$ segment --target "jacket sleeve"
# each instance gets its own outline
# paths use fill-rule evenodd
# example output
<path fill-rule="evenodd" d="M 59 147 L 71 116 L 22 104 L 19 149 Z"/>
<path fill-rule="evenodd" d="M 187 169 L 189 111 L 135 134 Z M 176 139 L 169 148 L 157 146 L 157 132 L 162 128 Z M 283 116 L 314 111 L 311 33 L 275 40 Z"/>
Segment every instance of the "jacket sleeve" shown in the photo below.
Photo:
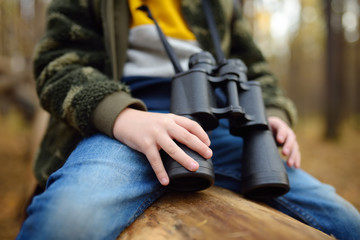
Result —
<path fill-rule="evenodd" d="M 78 0 L 71 1 L 53 0 L 48 7 L 46 32 L 44 36 L 37 45 L 34 57 L 34 73 L 36 81 L 36 88 L 42 107 L 54 117 L 60 119 L 84 135 L 89 135 L 97 131 L 101 131 L 112 136 L 112 124 L 118 113 L 126 107 L 130 106 L 143 110 L 147 109 L 140 100 L 132 98 L 127 87 L 120 82 L 112 79 L 108 75 L 110 63 L 106 54 L 101 27 L 97 24 L 92 10 L 86 1 Z"/>
<path fill-rule="evenodd" d="M 232 57 L 239 58 L 244 61 L 248 68 L 248 79 L 260 82 L 262 90 L 264 101 L 268 116 L 277 116 L 283 119 L 292 127 L 297 121 L 297 111 L 295 106 L 292 101 L 288 98 L 278 84 L 278 79 L 272 74 L 264 57 L 256 45 L 244 20 L 241 15 L 239 9 L 235 9 L 235 15 L 232 24 L 231 53 Z"/>

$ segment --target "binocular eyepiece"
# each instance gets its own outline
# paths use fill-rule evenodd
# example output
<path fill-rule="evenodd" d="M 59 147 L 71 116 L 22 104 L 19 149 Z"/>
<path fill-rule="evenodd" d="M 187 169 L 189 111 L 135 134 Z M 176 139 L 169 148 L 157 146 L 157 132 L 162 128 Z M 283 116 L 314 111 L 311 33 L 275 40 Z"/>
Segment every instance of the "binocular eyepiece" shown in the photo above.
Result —
<path fill-rule="evenodd" d="M 218 126 L 219 118 L 228 118 L 230 125 L 230 134 L 244 138 L 244 155 L 239 157 L 242 162 L 242 193 L 248 198 L 270 198 L 285 194 L 290 189 L 286 171 L 277 149 L 274 138 L 268 124 L 260 86 L 259 82 L 247 81 L 246 73 L 247 69 L 244 63 L 238 59 L 230 59 L 223 63 L 217 65 L 212 55 L 208 52 L 200 52 L 190 57 L 189 64 L 189 70 L 178 73 L 172 78 L 171 95 L 171 106 L 170 111 L 175 114 L 187 117 L 196 121 L 207 131 L 214 129 Z M 204 158 L 182 144 L 178 143 L 183 150 L 199 163 L 199 169 L 195 172 L 190 172 L 161 150 L 163 162 L 170 179 L 169 188 L 178 191 L 196 191 L 205 189 L 214 184 L 214 173 L 212 160 Z M 222 89 L 226 97 L 226 102 L 225 106 L 220 106 L 216 100 L 215 88 Z"/>

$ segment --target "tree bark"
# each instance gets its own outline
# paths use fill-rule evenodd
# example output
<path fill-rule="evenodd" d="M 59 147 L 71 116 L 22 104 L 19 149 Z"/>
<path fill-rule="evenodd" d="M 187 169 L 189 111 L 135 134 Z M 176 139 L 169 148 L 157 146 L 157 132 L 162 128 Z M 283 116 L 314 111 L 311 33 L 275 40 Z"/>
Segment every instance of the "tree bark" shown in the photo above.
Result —
<path fill-rule="evenodd" d="M 302 239 L 324 239 L 334 239 L 329 236 L 290 217 L 262 204 L 245 199 L 240 195 L 225 189 L 217 187 L 212 187 L 204 191 L 192 193 L 171 193 L 164 196 L 147 209 L 138 219 L 119 236 L 118 240 L 154 239 L 158 240 L 167 239 L 177 240 L 200 239 L 245 239 L 249 240 L 274 239 L 291 239 L 295 240 Z"/>
<path fill-rule="evenodd" d="M 334 11 L 332 4 L 333 0 L 326 0 L 326 13 L 328 34 L 327 41 L 327 56 L 326 71 L 327 81 L 326 92 L 327 96 L 326 107 L 326 127 L 325 138 L 334 139 L 339 136 L 339 127 L 342 119 L 344 102 L 343 104 L 342 85 L 344 64 L 343 51 L 343 32 L 341 22 L 341 18 L 342 10 L 340 13 L 340 7 Z M 337 1 L 337 4 L 343 4 L 342 1 Z"/>

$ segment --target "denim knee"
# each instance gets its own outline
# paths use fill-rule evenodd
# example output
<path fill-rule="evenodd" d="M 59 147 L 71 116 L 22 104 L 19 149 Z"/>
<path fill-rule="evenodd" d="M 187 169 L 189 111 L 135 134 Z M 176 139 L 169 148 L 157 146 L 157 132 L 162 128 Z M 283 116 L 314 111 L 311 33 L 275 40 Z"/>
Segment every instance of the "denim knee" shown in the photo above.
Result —
<path fill-rule="evenodd" d="M 34 235 L 30 235 L 28 230 L 24 239 L 28 238 L 31 239 L 107 239 L 111 233 L 109 228 L 105 208 L 101 208 L 92 198 L 90 192 L 86 193 L 76 192 L 76 189 L 65 189 L 55 194 L 56 199 L 47 199 L 51 192 L 43 195 L 40 195 L 38 199 L 34 198 L 34 202 L 29 209 L 30 216 L 28 220 L 31 221 L 32 216 L 35 223 L 31 226 L 37 225 L 40 229 L 31 233 Z M 33 210 L 37 211 L 36 215 L 30 214 Z M 47 205 L 43 203 L 47 201 Z"/>
<path fill-rule="evenodd" d="M 308 174 L 301 170 L 288 168 L 288 173 L 291 187 L 290 192 L 281 197 L 268 201 L 267 204 L 302 222 L 307 224 L 339 239 L 360 239 L 360 215 L 357 209 L 336 193 L 335 189 L 331 186 L 322 183 Z"/>
<path fill-rule="evenodd" d="M 115 239 L 120 232 L 133 221 L 165 191 L 158 181 L 145 157 L 141 154 L 114 140 L 102 135 L 98 135 L 85 140 L 81 143 L 71 155 L 64 166 L 50 176 L 45 192 L 34 198 L 28 210 L 29 216 L 24 223 L 17 239 Z"/>

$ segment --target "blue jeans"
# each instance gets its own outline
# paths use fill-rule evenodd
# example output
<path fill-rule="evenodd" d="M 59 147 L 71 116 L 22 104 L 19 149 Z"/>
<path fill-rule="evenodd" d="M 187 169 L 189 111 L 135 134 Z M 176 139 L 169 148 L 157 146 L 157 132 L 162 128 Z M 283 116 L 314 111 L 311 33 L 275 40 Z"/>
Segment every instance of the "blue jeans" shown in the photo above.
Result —
<path fill-rule="evenodd" d="M 95 135 L 82 141 L 73 152 L 63 167 L 50 176 L 45 192 L 35 197 L 28 209 L 29 216 L 24 223 L 17 239 L 114 239 L 157 199 L 165 193 L 165 189 L 160 185 L 148 162 L 143 154 L 137 152 L 117 141 L 102 135 Z M 291 187 L 290 193 L 265 203 L 305 223 L 340 239 L 360 239 L 360 215 L 354 207 L 337 195 L 332 187 L 321 183 L 303 171 L 298 169 L 287 168 Z M 221 120 L 221 126 L 210 133 L 214 155 L 213 159 L 216 176 L 215 184 L 239 192 L 241 188 L 241 171 L 242 139 L 229 135 L 226 123 Z"/>

